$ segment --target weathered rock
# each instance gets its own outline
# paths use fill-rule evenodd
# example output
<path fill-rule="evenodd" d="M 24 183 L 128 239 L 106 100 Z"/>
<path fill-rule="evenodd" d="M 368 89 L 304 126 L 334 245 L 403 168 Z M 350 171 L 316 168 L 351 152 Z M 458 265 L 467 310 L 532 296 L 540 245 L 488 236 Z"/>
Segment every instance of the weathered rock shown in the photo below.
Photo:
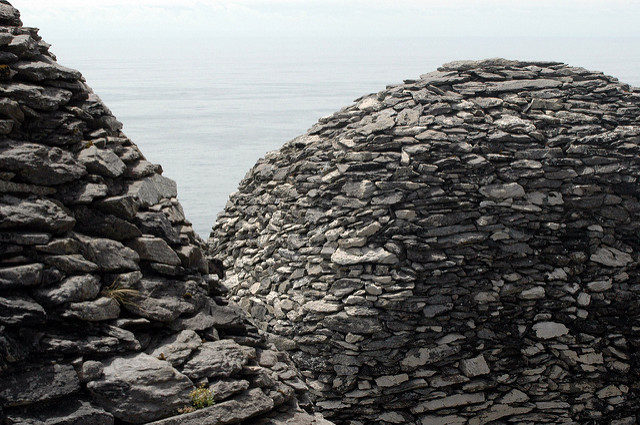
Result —
<path fill-rule="evenodd" d="M 537 337 L 541 339 L 547 339 L 556 338 L 567 334 L 569 331 L 565 325 L 560 323 L 552 322 L 540 322 L 533 325 L 533 329 L 535 332 Z"/>
<path fill-rule="evenodd" d="M 4 289 L 25 287 L 38 286 L 42 281 L 43 264 L 36 263 L 32 264 L 12 267 L 0 268 L 0 289 Z"/>
<path fill-rule="evenodd" d="M 375 250 L 369 249 L 357 249 L 343 250 L 338 248 L 331 257 L 331 260 L 335 263 L 341 265 L 349 265 L 361 263 L 369 263 L 392 264 L 396 263 L 398 261 L 395 255 L 381 248 Z"/>
<path fill-rule="evenodd" d="M 179 234 L 171 223 L 166 214 L 155 212 L 140 212 L 136 217 L 139 227 L 145 234 L 149 234 L 163 238 L 172 243 L 179 243 L 180 239 Z"/>
<path fill-rule="evenodd" d="M 474 358 L 461 360 L 460 365 L 461 371 L 468 377 L 472 378 L 481 375 L 485 375 L 490 373 L 490 370 L 483 355 L 479 356 Z"/>
<path fill-rule="evenodd" d="M 23 229 L 49 231 L 55 233 L 62 233 L 72 228 L 75 223 L 75 219 L 59 204 L 53 201 L 44 199 L 30 200 L 24 200 L 8 196 L 4 196 L 0 198 L 0 229 L 10 229 L 14 228 Z"/>
<path fill-rule="evenodd" d="M 136 282 L 131 286 L 125 288 L 135 291 L 132 295 L 133 301 L 124 304 L 124 308 L 131 312 L 148 319 L 164 322 L 171 322 L 177 319 L 181 315 L 187 313 L 193 313 L 195 309 L 193 296 L 198 294 L 198 289 L 193 282 L 185 282 L 161 278 L 144 278 Z"/>
<path fill-rule="evenodd" d="M 480 193 L 488 197 L 499 199 L 512 198 L 519 198 L 524 196 L 525 192 L 521 185 L 517 183 L 510 183 L 504 184 L 493 185 L 485 187 L 480 188 Z"/>
<path fill-rule="evenodd" d="M 221 340 L 223 341 L 207 342 L 201 345 L 190 359 L 184 364 L 183 373 L 193 380 L 204 378 L 214 378 L 227 377 L 241 370 L 250 358 L 255 358 L 255 351 L 241 346 L 233 341 L 229 340 Z"/>
<path fill-rule="evenodd" d="M 99 149 L 93 145 L 81 151 L 78 155 L 78 161 L 84 165 L 89 172 L 113 178 L 121 175 L 127 167 L 122 160 L 112 151 L 104 149 Z"/>
<path fill-rule="evenodd" d="M 182 264 L 177 254 L 171 248 L 166 241 L 160 238 L 148 237 L 144 237 L 136 238 L 136 239 L 130 242 L 130 246 L 137 252 L 140 257 L 140 259 L 165 264 L 176 266 Z"/>
<path fill-rule="evenodd" d="M 81 275 L 70 277 L 64 280 L 59 285 L 39 289 L 35 292 L 38 299 L 50 304 L 62 304 L 72 302 L 80 302 L 94 299 L 100 291 L 101 286 L 99 278 L 93 275 Z"/>
<path fill-rule="evenodd" d="M 601 247 L 590 257 L 591 261 L 602 264 L 606 266 L 613 267 L 622 267 L 633 261 L 632 257 L 628 254 L 611 247 Z"/>
<path fill-rule="evenodd" d="M 107 271 L 138 270 L 138 265 L 139 257 L 137 253 L 131 249 L 126 247 L 119 242 L 104 238 L 91 238 L 79 235 L 79 239 L 82 244 L 83 254 L 86 258 L 96 264 L 102 269 Z"/>
<path fill-rule="evenodd" d="M 119 419 L 129 423 L 141 423 L 153 421 L 174 414 L 178 409 L 188 405 L 190 401 L 189 394 L 194 388 L 193 383 L 185 376 L 176 370 L 168 363 L 145 354 L 141 353 L 135 355 L 113 359 L 104 363 L 104 374 L 102 378 L 88 383 L 87 387 L 99 405 Z"/>
<path fill-rule="evenodd" d="M 76 372 L 72 366 L 55 364 L 41 365 L 37 368 L 32 368 L 11 374 L 5 375 L 0 386 L 0 399 L 5 406 L 17 406 L 30 404 L 36 402 L 46 401 L 70 395 L 80 389 L 79 382 Z"/>
<path fill-rule="evenodd" d="M 105 214 L 98 210 L 84 206 L 80 206 L 73 209 L 76 220 L 76 229 L 81 232 L 88 235 L 94 235 L 120 241 L 126 241 L 138 237 L 142 235 L 140 229 L 135 225 L 126 220 L 110 214 Z"/>
<path fill-rule="evenodd" d="M 167 178 L 157 174 L 154 175 L 143 180 L 137 181 L 131 184 L 128 189 L 127 195 L 135 197 L 142 206 L 148 206 L 157 204 L 161 199 L 169 199 L 177 196 L 177 187 L 175 182 Z"/>
<path fill-rule="evenodd" d="M 102 297 L 95 300 L 72 303 L 68 306 L 64 313 L 64 317 L 70 317 L 90 322 L 97 321 L 113 320 L 119 317 L 120 311 L 120 305 L 116 299 L 108 297 Z"/>
<path fill-rule="evenodd" d="M 168 337 L 147 353 L 154 357 L 165 360 L 172 364 L 175 367 L 184 364 L 186 360 L 190 357 L 194 350 L 198 349 L 202 344 L 202 340 L 193 330 L 184 330 L 178 334 Z"/>
<path fill-rule="evenodd" d="M 75 160 L 70 153 L 57 147 L 49 148 L 37 144 L 19 143 L 6 143 L 0 144 L 0 169 L 16 172 L 21 178 L 30 183 L 46 185 L 58 185 L 75 180 L 83 176 L 86 172 L 85 168 Z"/>
<path fill-rule="evenodd" d="M 44 322 L 46 317 L 46 313 L 42 306 L 38 304 L 28 296 L 14 295 L 7 295 L 5 296 L 0 296 L 0 324 L 5 325 L 18 325 L 22 326 L 32 324 L 38 324 Z"/>
<path fill-rule="evenodd" d="M 114 419 L 112 415 L 101 409 L 97 408 L 86 401 L 74 402 L 69 402 L 59 403 L 53 407 L 48 409 L 45 408 L 38 411 L 31 410 L 25 412 L 10 414 L 6 420 L 8 425 L 114 425 Z"/>

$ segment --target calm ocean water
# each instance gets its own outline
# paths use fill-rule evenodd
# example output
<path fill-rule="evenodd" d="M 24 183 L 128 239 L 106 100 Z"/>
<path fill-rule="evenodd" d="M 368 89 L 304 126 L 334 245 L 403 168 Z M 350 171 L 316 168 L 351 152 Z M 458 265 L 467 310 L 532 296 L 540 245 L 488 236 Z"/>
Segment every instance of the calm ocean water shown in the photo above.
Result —
<path fill-rule="evenodd" d="M 88 82 L 123 123 L 125 132 L 139 146 L 150 161 L 162 164 L 165 175 L 178 182 L 179 197 L 196 231 L 206 238 L 216 217 L 244 175 L 260 157 L 305 131 L 321 117 L 332 113 L 361 95 L 381 90 L 387 85 L 428 72 L 446 61 L 492 57 L 519 59 L 556 60 L 605 72 L 635 86 L 640 86 L 640 39 L 530 39 L 526 38 L 496 39 L 489 38 L 320 40 L 316 39 L 235 39 L 65 40 L 52 39 L 43 34 L 62 64 L 81 70 Z"/>

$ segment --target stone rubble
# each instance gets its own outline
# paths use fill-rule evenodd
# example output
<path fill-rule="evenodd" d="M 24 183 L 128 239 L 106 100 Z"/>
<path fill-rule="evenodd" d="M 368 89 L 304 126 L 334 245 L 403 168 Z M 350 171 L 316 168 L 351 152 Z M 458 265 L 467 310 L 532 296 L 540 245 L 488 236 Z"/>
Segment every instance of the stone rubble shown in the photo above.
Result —
<path fill-rule="evenodd" d="M 121 131 L 122 127 L 76 71 L 60 66 L 35 28 L 23 27 L 17 10 L 4 0 L 0 4 L 0 425 L 101 425 L 155 423 L 207 424 L 238 423 L 287 423 L 294 416 L 297 424 L 331 424 L 320 417 L 307 414 L 298 407 L 298 402 L 309 408 L 306 386 L 287 355 L 268 344 L 239 308 L 229 301 L 215 265 L 204 257 L 205 243 L 195 234 L 178 201 L 176 183 L 161 175 L 162 167 L 147 162 L 140 151 Z M 192 403 L 191 392 L 201 385 L 210 386 L 216 404 L 209 408 L 182 414 Z"/>
<path fill-rule="evenodd" d="M 224 263 L 230 293 L 279 347 L 291 353 L 324 416 L 341 424 L 442 424 L 637 423 L 640 405 L 638 357 L 640 346 L 639 298 L 640 220 L 640 91 L 601 73 L 554 62 L 527 62 L 492 59 L 445 64 L 437 70 L 363 98 L 318 122 L 306 133 L 263 157 L 247 175 L 212 229 L 209 254 Z"/>

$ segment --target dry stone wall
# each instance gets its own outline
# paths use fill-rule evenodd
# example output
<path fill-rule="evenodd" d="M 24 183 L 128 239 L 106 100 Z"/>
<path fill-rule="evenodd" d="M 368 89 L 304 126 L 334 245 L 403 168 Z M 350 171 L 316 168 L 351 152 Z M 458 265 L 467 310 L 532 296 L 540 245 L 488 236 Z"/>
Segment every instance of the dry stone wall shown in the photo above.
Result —
<path fill-rule="evenodd" d="M 293 416 L 299 424 L 328 424 L 299 410 L 296 399 L 305 400 L 305 386 L 286 354 L 271 349 L 238 307 L 228 301 L 218 277 L 219 267 L 203 257 L 204 242 L 195 235 L 177 199 L 176 183 L 162 175 L 162 168 L 145 160 L 138 148 L 121 132 L 121 125 L 85 83 L 79 72 L 59 65 L 35 29 L 22 26 L 18 11 L 5 1 L 0 0 L 0 423 L 8 425 L 37 425 L 188 424 L 209 425 L 238 423 L 289 424 Z M 184 411 L 193 404 L 191 393 L 202 384 L 211 391 L 213 406 L 191 412 Z"/>
<path fill-rule="evenodd" d="M 366 97 L 320 121 L 309 132 L 267 155 L 249 172 L 214 226 L 209 243 L 211 254 L 225 263 L 226 285 L 264 330 L 294 358 L 324 415 L 341 424 L 506 424 L 638 424 L 640 323 L 639 295 L 640 225 L 640 91 L 603 74 L 559 63 L 494 60 L 449 63 L 432 72 Z"/>

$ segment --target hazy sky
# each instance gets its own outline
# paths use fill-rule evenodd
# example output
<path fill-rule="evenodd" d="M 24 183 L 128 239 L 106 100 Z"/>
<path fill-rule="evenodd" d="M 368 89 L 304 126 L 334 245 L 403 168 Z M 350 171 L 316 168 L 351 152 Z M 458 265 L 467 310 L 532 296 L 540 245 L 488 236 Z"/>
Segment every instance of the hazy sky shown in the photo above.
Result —
<path fill-rule="evenodd" d="M 13 4 L 21 10 L 25 24 L 39 25 L 45 38 L 92 37 L 125 38 L 140 34 L 173 38 L 181 38 L 200 35 L 253 36 L 286 35 L 297 36 L 402 36 L 592 36 L 596 37 L 623 36 L 640 36 L 640 1 L 635 0 L 182 0 L 13 0 Z"/>

